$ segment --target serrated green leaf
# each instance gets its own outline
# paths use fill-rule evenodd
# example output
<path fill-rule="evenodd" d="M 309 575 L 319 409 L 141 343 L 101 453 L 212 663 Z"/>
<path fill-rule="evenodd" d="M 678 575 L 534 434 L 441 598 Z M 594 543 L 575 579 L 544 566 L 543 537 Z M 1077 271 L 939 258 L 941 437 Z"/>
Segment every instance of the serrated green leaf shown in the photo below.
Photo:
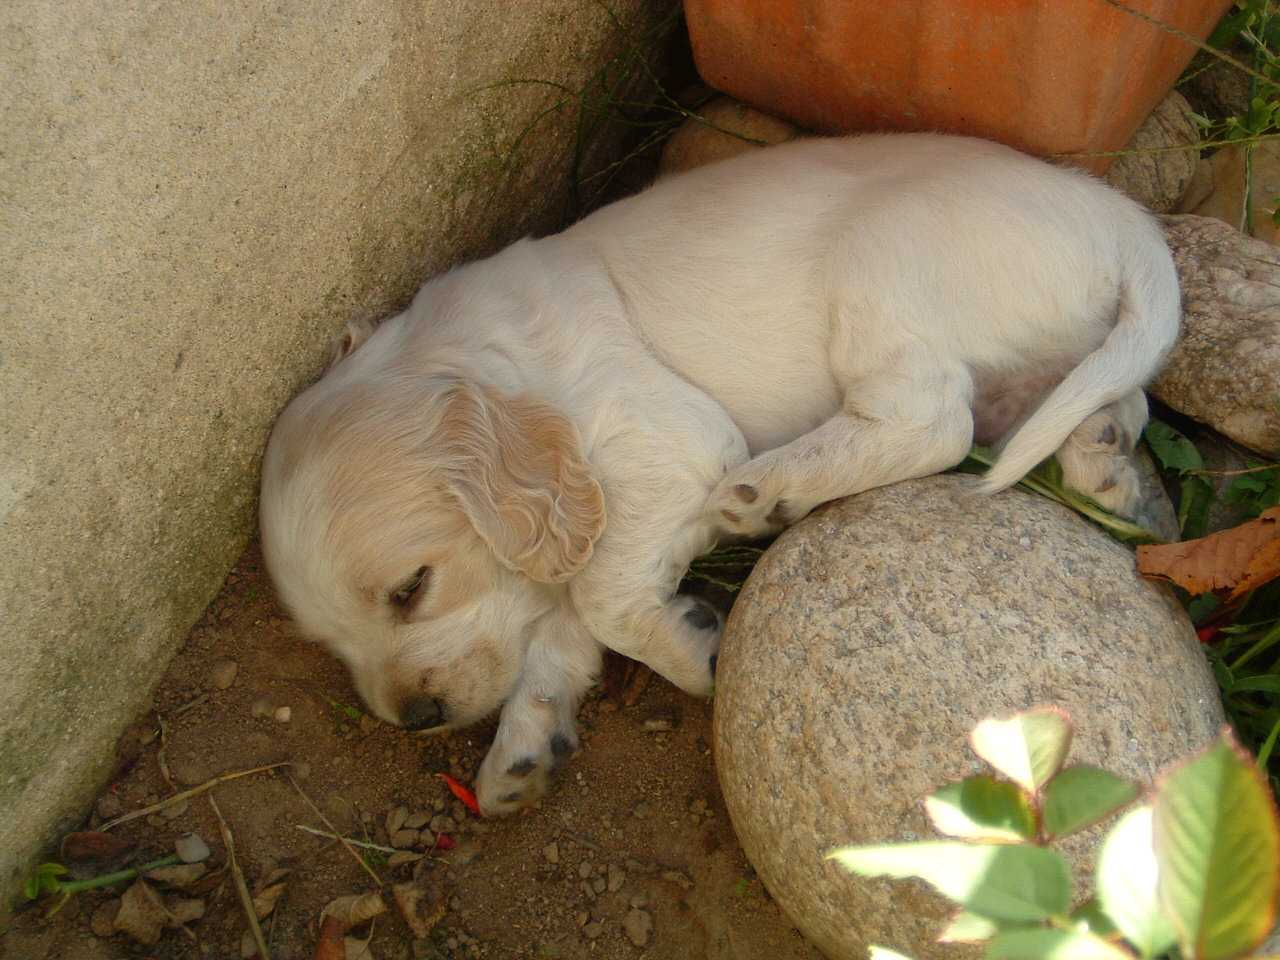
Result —
<path fill-rule="evenodd" d="M 1203 469 L 1203 459 L 1196 447 L 1191 441 L 1166 423 L 1153 419 L 1148 424 L 1144 432 L 1144 437 L 1156 458 L 1165 469 L 1175 471 L 1181 474 L 1191 470 Z"/>
<path fill-rule="evenodd" d="M 1159 867 L 1158 895 L 1160 906 L 1177 931 L 1183 955 L 1198 960 L 1221 960 L 1247 953 L 1263 941 L 1274 925 L 1277 895 L 1280 890 L 1280 833 L 1274 804 L 1263 778 L 1228 730 L 1217 742 L 1171 773 L 1158 786 L 1154 806 L 1154 848 Z"/>
<path fill-rule="evenodd" d="M 989 718 L 980 722 L 971 735 L 971 743 L 976 753 L 999 771 L 1033 793 L 1057 773 L 1069 750 L 1073 730 L 1065 713 L 1055 708 L 1042 707 L 1026 711 L 1005 719 Z"/>
<path fill-rule="evenodd" d="M 871 944 L 868 949 L 870 960 L 913 960 L 910 956 L 882 946 Z"/>
<path fill-rule="evenodd" d="M 926 811 L 936 829 L 947 835 L 969 839 L 986 839 L 1016 842 L 1034 837 L 1036 832 L 1035 817 L 1026 794 L 1014 783 L 980 775 L 941 788 L 925 800 Z"/>
<path fill-rule="evenodd" d="M 850 871 L 867 877 L 919 878 L 967 910 L 998 922 L 1028 922 L 1066 914 L 1069 907 L 1070 875 L 1065 861 L 1056 852 L 1031 845 L 975 844 L 952 841 L 933 841 L 910 844 L 840 848 L 827 855 Z"/>
<path fill-rule="evenodd" d="M 1088 766 L 1076 766 L 1062 770 L 1046 786 L 1043 799 L 1042 814 L 1045 829 L 1050 836 L 1058 837 L 1070 834 L 1099 822 L 1133 800 L 1138 795 L 1138 787 L 1133 783 L 1099 768 Z"/>
<path fill-rule="evenodd" d="M 1121 948 L 1087 932 L 1071 930 L 1038 928 L 1009 931 L 1001 934 L 990 943 L 985 954 L 987 960 L 1132 960 L 1131 955 Z"/>
<path fill-rule="evenodd" d="M 998 925 L 990 920 L 967 911 L 961 911 L 955 915 L 950 923 L 937 939 L 938 943 L 966 943 L 973 944 L 988 941 L 1000 932 Z"/>
<path fill-rule="evenodd" d="M 1160 910 L 1157 893 L 1158 868 L 1152 841 L 1152 807 L 1142 806 L 1131 811 L 1120 820 L 1104 840 L 1097 862 L 1096 881 L 1099 904 L 1116 927 L 1143 957 L 1157 956 L 1167 951 L 1177 940 L 1176 932 Z"/>
<path fill-rule="evenodd" d="M 1118 932 L 1114 923 L 1102 908 L 1097 899 L 1090 899 L 1072 911 L 1069 917 L 1076 929 L 1092 933 L 1099 936 L 1107 937 Z"/>

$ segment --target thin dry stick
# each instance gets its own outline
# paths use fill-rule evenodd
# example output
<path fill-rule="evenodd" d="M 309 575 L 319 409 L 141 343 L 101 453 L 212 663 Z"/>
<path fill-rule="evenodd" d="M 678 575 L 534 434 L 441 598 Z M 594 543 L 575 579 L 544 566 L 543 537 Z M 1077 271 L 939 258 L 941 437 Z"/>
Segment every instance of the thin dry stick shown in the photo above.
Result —
<path fill-rule="evenodd" d="M 245 878 L 236 858 L 234 840 L 229 827 L 214 798 L 211 794 L 208 799 L 211 807 L 217 817 L 227 856 L 227 862 L 259 953 L 262 960 L 271 960 L 270 952 L 265 940 Z"/>
<path fill-rule="evenodd" d="M 183 800 L 196 796 L 209 790 L 218 784 L 253 774 L 272 770 L 292 765 L 290 761 L 284 761 L 240 771 L 219 775 L 197 786 L 176 794 L 143 808 L 122 815 L 103 824 L 98 830 L 106 831 L 126 822 L 149 815 Z"/>
<path fill-rule="evenodd" d="M 1269 464 L 1248 468 L 1229 470 L 1209 470 L 1205 469 L 1193 470 L 1187 472 L 1193 475 L 1202 476 L 1235 476 L 1280 469 L 1280 464 Z"/>
<path fill-rule="evenodd" d="M 159 746 L 157 752 L 157 762 L 162 775 L 171 790 L 177 790 L 168 765 L 166 749 L 167 743 L 167 726 L 163 717 L 158 716 L 157 721 L 159 729 Z"/>
<path fill-rule="evenodd" d="M 349 841 L 338 833 L 335 827 L 332 823 L 296 782 L 290 774 L 286 773 L 286 777 L 294 788 L 321 820 L 335 835 L 335 839 L 339 840 L 350 854 L 374 880 L 380 889 L 384 883 L 379 876 L 357 852 Z"/>
<path fill-rule="evenodd" d="M 394 848 L 367 842 L 346 838 L 337 833 L 322 830 L 302 824 L 294 824 L 297 828 L 310 834 L 334 840 L 341 840 L 353 846 L 391 854 L 407 852 Z"/>

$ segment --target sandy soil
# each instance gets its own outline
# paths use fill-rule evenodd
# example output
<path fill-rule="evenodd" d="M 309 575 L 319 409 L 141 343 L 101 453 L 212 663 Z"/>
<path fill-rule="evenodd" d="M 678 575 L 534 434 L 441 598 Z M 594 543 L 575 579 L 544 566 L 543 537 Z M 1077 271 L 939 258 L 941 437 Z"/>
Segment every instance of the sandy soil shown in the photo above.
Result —
<path fill-rule="evenodd" d="M 412 735 L 356 713 L 359 703 L 340 664 L 295 635 L 251 548 L 191 634 L 154 695 L 154 710 L 121 739 L 119 770 L 86 828 L 221 774 L 285 760 L 300 790 L 347 836 L 388 846 L 387 815 L 401 805 L 445 832 L 457 848 L 392 868 L 376 850 L 372 858 L 392 905 L 391 885 L 412 880 L 443 886 L 444 913 L 426 937 L 417 939 L 393 906 L 374 924 L 369 956 L 381 960 L 464 957 L 521 958 L 753 958 L 818 960 L 755 878 L 736 841 L 715 778 L 710 742 L 711 708 L 655 678 L 626 706 L 615 663 L 608 692 L 597 687 L 580 712 L 583 750 L 567 764 L 554 793 L 537 809 L 510 820 L 484 821 L 466 812 L 434 774 L 445 771 L 469 784 L 493 732 L 491 723 L 447 736 Z M 175 837 L 194 831 L 213 849 L 208 876 L 181 895 L 205 900 L 206 916 L 146 947 L 119 933 L 103 936 L 126 884 L 77 895 L 52 918 L 40 906 L 23 911 L 0 938 L 0 956 L 34 960 L 108 957 L 239 958 L 246 921 L 228 872 L 217 820 L 206 797 L 200 797 L 112 830 L 136 844 L 135 861 L 170 854 Z M 319 815 L 280 771 L 220 783 L 213 793 L 228 822 L 248 884 L 254 889 L 278 869 L 290 869 L 283 897 L 264 925 L 275 959 L 313 957 L 321 908 L 334 897 L 377 889 L 373 880 L 340 844 L 299 830 L 300 825 L 326 829 Z M 236 664 L 234 682 L 220 690 L 214 680 L 229 660 Z M 162 776 L 160 719 L 166 730 L 162 745 L 174 787 Z M 274 711 L 287 705 L 291 717 L 282 723 Z"/>

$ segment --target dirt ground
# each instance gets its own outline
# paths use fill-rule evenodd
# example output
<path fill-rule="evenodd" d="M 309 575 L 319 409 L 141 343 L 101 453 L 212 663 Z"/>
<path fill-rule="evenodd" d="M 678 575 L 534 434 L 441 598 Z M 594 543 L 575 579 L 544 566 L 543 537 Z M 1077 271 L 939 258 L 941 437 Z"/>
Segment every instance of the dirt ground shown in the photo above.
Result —
<path fill-rule="evenodd" d="M 380 850 L 369 853 L 390 910 L 375 921 L 367 956 L 381 960 L 465 958 L 621 958 L 819 960 L 764 890 L 738 847 L 718 789 L 710 743 L 711 704 L 689 698 L 656 677 L 627 705 L 618 684 L 620 661 L 612 666 L 612 683 L 595 688 L 580 711 L 583 750 L 565 766 L 556 789 L 538 808 L 510 820 L 482 820 L 468 813 L 434 774 L 445 771 L 470 784 L 494 730 L 492 722 L 446 736 L 408 733 L 356 713 L 359 703 L 340 664 L 295 634 L 251 547 L 173 662 L 153 698 L 154 709 L 120 741 L 120 768 L 85 829 L 222 774 L 280 761 L 293 766 L 223 782 L 212 792 L 230 828 L 248 886 L 256 890 L 275 870 L 289 869 L 283 896 L 263 925 L 274 959 L 312 958 L 323 906 L 338 896 L 377 889 L 373 880 L 342 845 L 298 828 L 328 829 L 298 787 L 345 836 L 388 846 L 387 817 L 399 806 L 407 809 L 410 825 L 430 820 L 417 844 L 431 855 L 393 868 Z M 93 960 L 101 957 L 238 958 L 247 924 L 230 875 L 217 820 L 207 797 L 201 796 L 112 829 L 137 845 L 132 860 L 143 862 L 172 853 L 175 838 L 194 831 L 212 848 L 209 874 L 176 896 L 203 899 L 205 916 L 145 947 L 120 933 L 103 936 L 128 884 L 77 894 L 51 918 L 46 905 L 21 912 L 0 939 L 0 956 L 19 960 Z M 416 938 L 393 904 L 391 885 L 413 881 L 441 892 L 443 913 L 425 938 Z M 455 849 L 429 851 L 434 827 L 456 843 Z M 287 722 L 275 716 L 279 707 L 290 708 Z M 175 786 L 162 776 L 163 755 Z"/>

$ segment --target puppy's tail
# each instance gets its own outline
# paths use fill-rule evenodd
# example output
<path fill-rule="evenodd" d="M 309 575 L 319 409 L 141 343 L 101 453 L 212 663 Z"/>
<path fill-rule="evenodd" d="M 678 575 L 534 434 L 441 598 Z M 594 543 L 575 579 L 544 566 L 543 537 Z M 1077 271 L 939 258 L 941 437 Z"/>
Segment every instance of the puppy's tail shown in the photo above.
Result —
<path fill-rule="evenodd" d="M 1180 290 L 1172 259 L 1157 225 L 1153 221 L 1122 250 L 1127 259 L 1122 268 L 1117 322 L 1100 347 L 1073 369 L 1008 441 L 996 462 L 980 480 L 980 491 L 991 494 L 1015 484 L 1037 465 L 1055 452 L 1079 424 L 1099 409 L 1144 386 L 1155 375 L 1176 339 L 1181 316 Z"/>

